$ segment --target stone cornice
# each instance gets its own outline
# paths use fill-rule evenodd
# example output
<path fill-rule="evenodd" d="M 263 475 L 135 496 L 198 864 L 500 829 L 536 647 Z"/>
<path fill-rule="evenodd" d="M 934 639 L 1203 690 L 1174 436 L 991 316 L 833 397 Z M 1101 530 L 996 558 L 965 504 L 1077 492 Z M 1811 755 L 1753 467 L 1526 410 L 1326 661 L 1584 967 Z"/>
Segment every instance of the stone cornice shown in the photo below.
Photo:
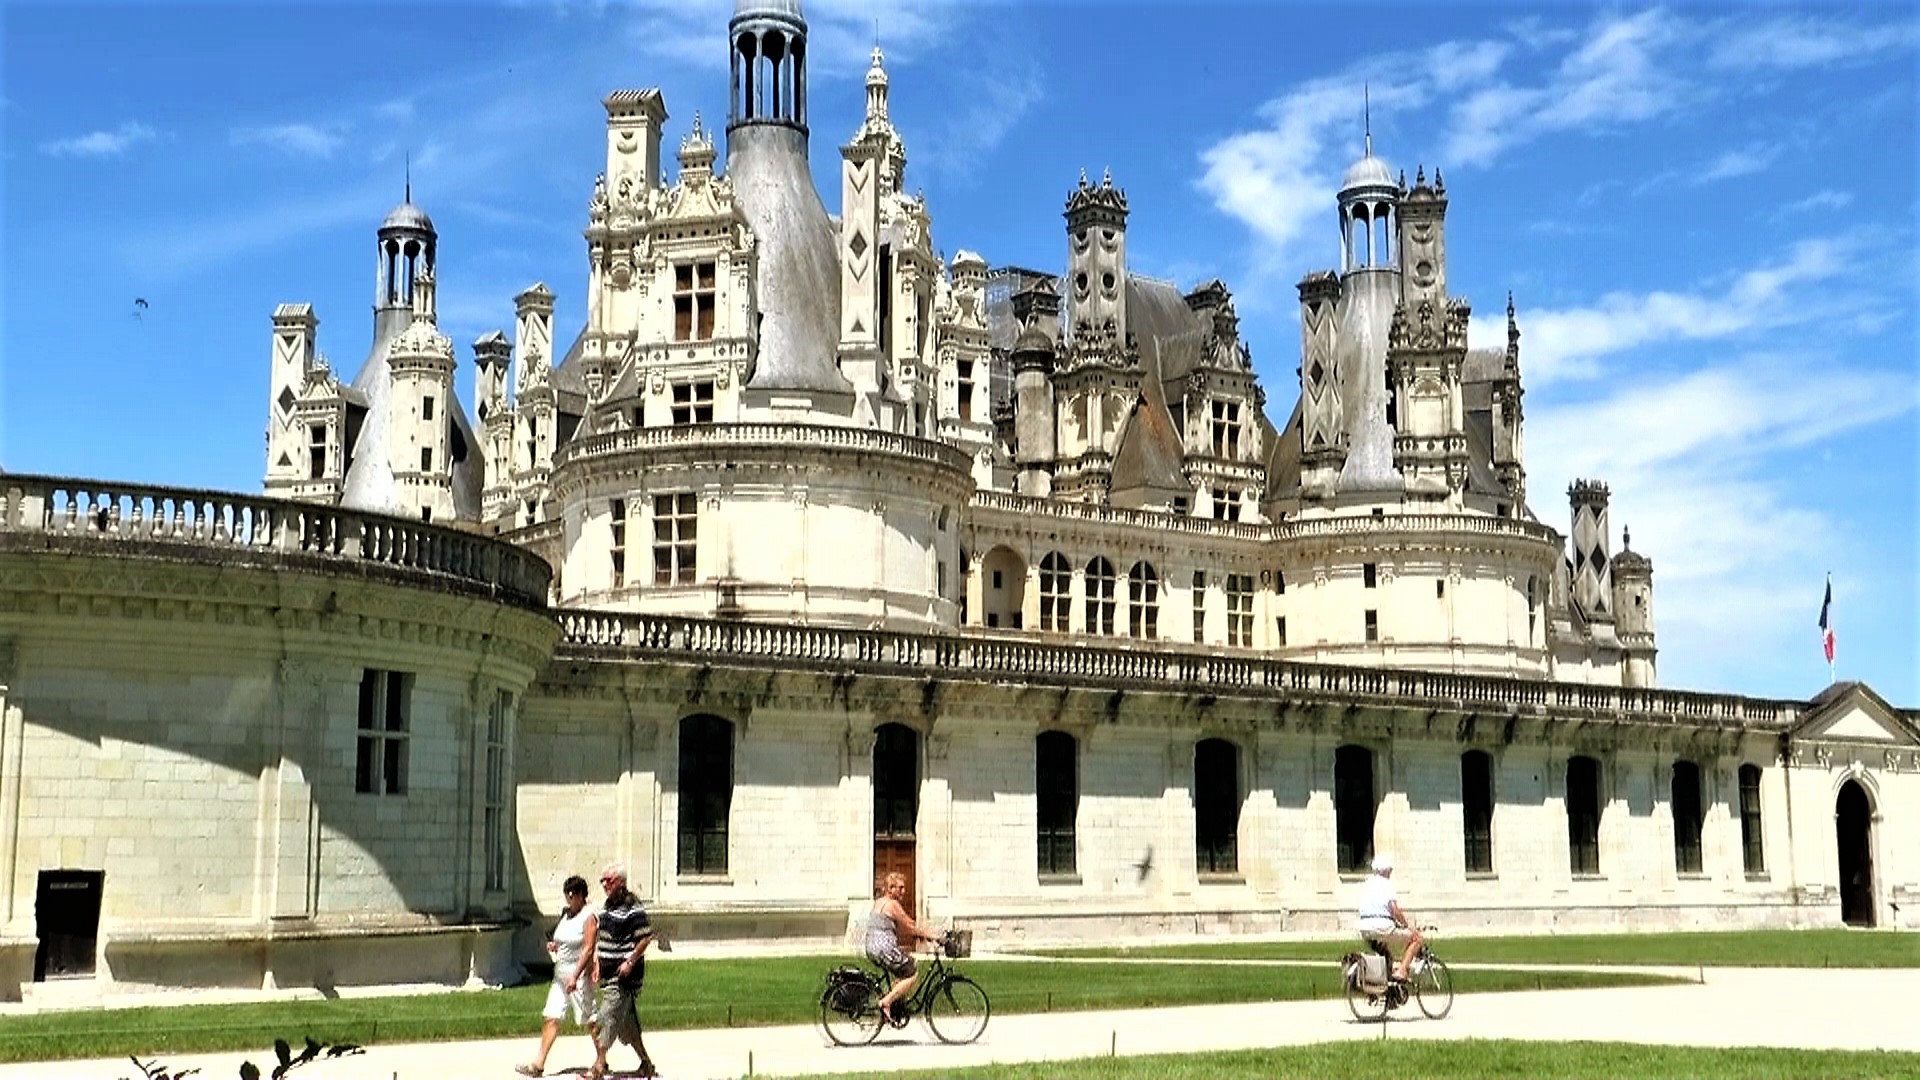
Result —
<path fill-rule="evenodd" d="M 942 483 L 960 498 L 972 489 L 970 454 L 940 442 L 862 428 L 770 423 L 730 423 L 632 429 L 592 436 L 569 443 L 557 454 L 552 483 L 555 496 L 562 499 L 587 481 L 609 475 L 637 475 L 661 464 L 722 469 L 747 458 L 782 465 L 802 462 L 807 454 L 843 466 L 846 460 L 894 475 L 904 467 L 915 470 L 925 482 Z"/>

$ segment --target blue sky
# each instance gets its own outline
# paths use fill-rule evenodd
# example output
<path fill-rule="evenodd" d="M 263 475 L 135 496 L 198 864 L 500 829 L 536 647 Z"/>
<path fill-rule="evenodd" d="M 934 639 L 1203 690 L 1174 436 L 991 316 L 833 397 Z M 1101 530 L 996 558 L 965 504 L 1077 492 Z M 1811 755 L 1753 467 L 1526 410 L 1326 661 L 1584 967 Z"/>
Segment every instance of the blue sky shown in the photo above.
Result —
<path fill-rule="evenodd" d="M 1397 168 L 1442 168 L 1449 188 L 1450 288 L 1476 303 L 1476 341 L 1501 341 L 1505 294 L 1515 293 L 1522 326 L 1530 503 L 1549 524 L 1568 529 L 1566 486 L 1577 475 L 1610 481 L 1614 521 L 1654 563 L 1663 685 L 1805 698 L 1828 679 L 1814 626 L 1825 572 L 1833 572 L 1841 677 L 1863 678 L 1899 705 L 1920 705 L 1920 456 L 1916 324 L 1916 76 L 1920 22 L 1907 6 L 1625 6 L 898 4 L 813 0 L 810 104 L 816 177 L 836 210 L 838 146 L 857 126 L 876 19 L 892 77 L 893 115 L 909 147 L 908 184 L 928 194 L 939 248 L 979 250 L 992 262 L 1054 267 L 1064 263 L 1063 198 L 1080 173 L 1110 168 L 1131 199 L 1130 266 L 1187 286 L 1216 275 L 1230 283 L 1277 422 L 1297 394 L 1296 280 L 1338 262 L 1332 192 L 1361 145 L 1361 86 L 1370 86 L 1375 151 Z M 411 154 L 414 193 L 441 231 L 440 320 L 462 349 L 462 396 L 472 401 L 469 342 L 512 321 L 512 295 L 537 279 L 554 288 L 568 336 L 583 317 L 585 203 L 604 160 L 602 94 L 615 87 L 662 87 L 671 149 L 699 110 L 712 127 L 725 123 L 724 3 L 669 2 L 478 5 L 9 4 L 0 9 L 5 279 L 0 308 L 0 463 L 5 469 L 250 491 L 262 484 L 271 308 L 282 301 L 315 303 L 323 352 L 350 378 L 369 343 L 373 228 L 400 195 L 404 155 Z"/>

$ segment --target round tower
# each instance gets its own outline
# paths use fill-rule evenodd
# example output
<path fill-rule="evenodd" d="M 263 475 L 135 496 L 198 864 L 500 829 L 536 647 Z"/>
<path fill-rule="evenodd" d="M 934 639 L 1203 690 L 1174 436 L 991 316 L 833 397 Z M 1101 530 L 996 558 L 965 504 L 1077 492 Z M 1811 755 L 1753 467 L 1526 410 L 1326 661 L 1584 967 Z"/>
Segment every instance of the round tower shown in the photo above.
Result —
<path fill-rule="evenodd" d="M 1390 326 L 1400 290 L 1397 240 L 1397 218 L 1402 190 L 1385 162 L 1372 154 L 1369 133 L 1361 157 L 1347 170 L 1337 197 L 1342 253 L 1338 328 L 1334 335 L 1335 361 L 1342 393 L 1342 422 L 1349 446 L 1337 484 L 1341 491 L 1377 493 L 1395 499 L 1405 483 L 1394 465 L 1395 402 L 1387 379 L 1386 356 Z"/>
<path fill-rule="evenodd" d="M 730 52 L 730 129 L 746 124 L 776 124 L 806 130 L 806 78 L 807 28 L 798 0 L 737 0 L 729 26 Z"/>
<path fill-rule="evenodd" d="M 377 250 L 375 316 L 375 340 L 377 344 L 398 334 L 412 322 L 416 284 L 424 275 L 430 278 L 436 263 L 437 235 L 429 214 L 411 202 L 410 178 L 402 202 L 388 214 L 377 232 Z"/>
<path fill-rule="evenodd" d="M 1635 687 L 1651 687 L 1655 685 L 1655 645 L 1652 592 L 1653 569 L 1650 559 L 1630 548 L 1630 532 L 1623 529 L 1623 550 L 1611 562 L 1616 632 L 1623 650 L 1623 685 Z"/>
<path fill-rule="evenodd" d="M 1026 326 L 1012 348 L 1011 359 L 1014 375 L 1016 465 L 1019 469 L 1017 485 L 1020 494 L 1044 497 L 1050 495 L 1055 455 L 1055 403 L 1051 377 L 1055 364 L 1055 349 L 1052 340 L 1039 324 Z"/>

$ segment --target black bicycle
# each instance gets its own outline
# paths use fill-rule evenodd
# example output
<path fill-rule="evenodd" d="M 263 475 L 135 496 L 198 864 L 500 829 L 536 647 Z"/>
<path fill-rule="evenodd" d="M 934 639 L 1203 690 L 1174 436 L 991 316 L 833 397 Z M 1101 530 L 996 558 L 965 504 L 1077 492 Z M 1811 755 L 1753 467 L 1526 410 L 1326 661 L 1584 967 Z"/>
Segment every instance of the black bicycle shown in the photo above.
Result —
<path fill-rule="evenodd" d="M 976 982 L 946 966 L 946 959 L 966 958 L 971 952 L 971 930 L 943 934 L 913 993 L 891 1005 L 891 1026 L 902 1029 L 913 1016 L 922 1016 L 938 1040 L 951 1044 L 971 1043 L 981 1036 L 991 1015 L 988 995 Z M 893 982 L 891 975 L 852 965 L 830 970 L 820 1002 L 820 1020 L 830 1039 L 838 1045 L 862 1045 L 872 1042 L 886 1023 L 877 1003 Z"/>
<path fill-rule="evenodd" d="M 1454 987 L 1450 969 L 1433 951 L 1431 936 L 1437 927 L 1421 927 L 1427 941 L 1421 953 L 1410 965 L 1409 979 L 1404 982 L 1389 979 L 1393 961 L 1390 950 L 1372 937 L 1362 935 L 1371 953 L 1347 953 L 1341 961 L 1342 983 L 1349 1008 L 1356 1019 L 1363 1021 L 1384 1021 L 1388 1012 L 1407 1003 L 1410 996 L 1417 1001 L 1421 1012 L 1432 1020 L 1444 1019 L 1453 1005 Z"/>

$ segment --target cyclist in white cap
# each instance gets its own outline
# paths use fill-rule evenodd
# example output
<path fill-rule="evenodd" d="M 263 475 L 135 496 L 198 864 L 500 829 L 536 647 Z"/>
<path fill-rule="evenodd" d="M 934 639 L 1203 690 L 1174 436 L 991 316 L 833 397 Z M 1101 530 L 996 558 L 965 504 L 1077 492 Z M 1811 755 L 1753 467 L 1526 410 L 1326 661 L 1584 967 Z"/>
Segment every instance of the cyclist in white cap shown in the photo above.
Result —
<path fill-rule="evenodd" d="M 1359 909 L 1360 931 L 1368 940 L 1382 943 L 1392 954 L 1396 949 L 1400 950 L 1392 978 L 1405 982 L 1411 964 L 1423 948 L 1423 937 L 1399 904 L 1392 880 L 1393 864 L 1391 856 L 1383 852 L 1375 855 L 1372 861 L 1372 873 L 1362 885 Z"/>

